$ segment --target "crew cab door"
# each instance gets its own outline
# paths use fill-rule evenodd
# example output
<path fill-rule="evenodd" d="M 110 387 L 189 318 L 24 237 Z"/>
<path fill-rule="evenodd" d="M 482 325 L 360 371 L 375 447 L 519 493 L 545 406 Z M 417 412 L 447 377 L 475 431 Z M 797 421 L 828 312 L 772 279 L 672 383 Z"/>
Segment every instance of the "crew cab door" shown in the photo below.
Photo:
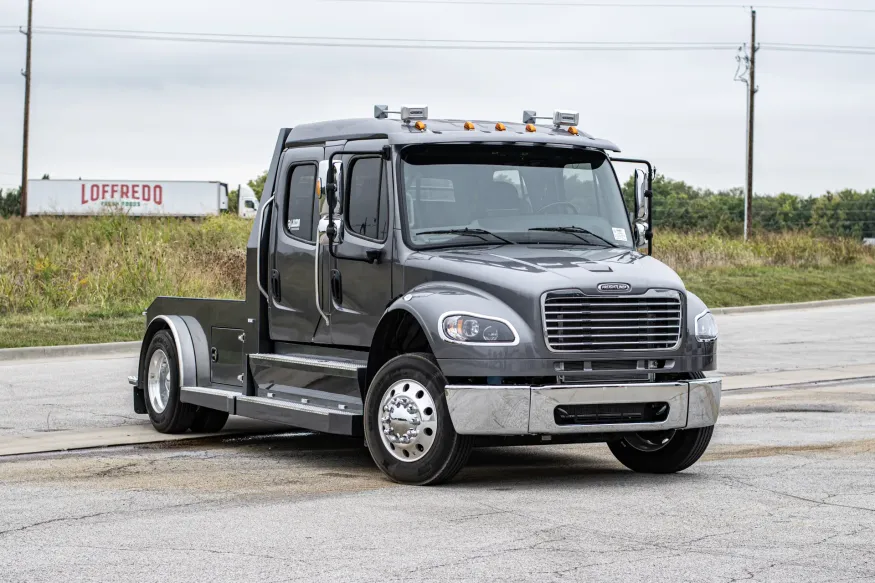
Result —
<path fill-rule="evenodd" d="M 266 281 L 269 298 L 269 332 L 273 341 L 312 342 L 322 321 L 316 302 L 315 262 L 317 252 L 316 235 L 318 218 L 316 185 L 318 176 L 318 165 L 324 154 L 323 147 L 308 147 L 287 150 L 281 159 L 272 218 L 269 266 Z"/>
<path fill-rule="evenodd" d="M 347 142 L 344 151 L 354 151 L 358 154 L 342 156 L 342 199 L 343 241 L 335 246 L 335 256 L 330 259 L 329 291 L 331 306 L 331 340 L 334 345 L 369 347 L 381 317 L 392 298 L 393 226 L 392 166 L 382 158 L 382 147 L 386 144 L 385 139 Z"/>

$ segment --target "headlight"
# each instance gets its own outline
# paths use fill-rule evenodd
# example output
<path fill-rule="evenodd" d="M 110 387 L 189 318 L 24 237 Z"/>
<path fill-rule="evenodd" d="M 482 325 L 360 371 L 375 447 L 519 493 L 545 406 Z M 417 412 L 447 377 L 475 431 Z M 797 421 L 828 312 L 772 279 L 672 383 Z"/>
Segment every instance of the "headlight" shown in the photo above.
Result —
<path fill-rule="evenodd" d="M 717 339 L 718 335 L 718 330 L 716 322 L 711 313 L 706 310 L 697 316 L 695 320 L 695 331 L 696 339 L 701 342 L 711 342 Z"/>
<path fill-rule="evenodd" d="M 516 345 L 519 341 L 518 335 L 510 323 L 503 319 L 486 317 L 475 314 L 461 312 L 451 313 L 443 314 L 440 320 L 439 325 L 440 334 L 443 340 L 455 343 L 468 343 L 486 345 Z"/>

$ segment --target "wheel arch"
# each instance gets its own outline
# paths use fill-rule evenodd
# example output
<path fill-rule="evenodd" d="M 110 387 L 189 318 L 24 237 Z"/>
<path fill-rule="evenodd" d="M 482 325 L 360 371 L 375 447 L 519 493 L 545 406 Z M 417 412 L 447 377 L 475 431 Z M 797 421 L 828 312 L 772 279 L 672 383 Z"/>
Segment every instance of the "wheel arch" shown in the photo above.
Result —
<path fill-rule="evenodd" d="M 140 352 L 138 372 L 140 382 L 138 383 L 140 390 L 144 387 L 143 383 L 146 377 L 146 359 L 151 342 L 155 335 L 162 330 L 168 330 L 173 338 L 179 370 L 180 386 L 198 386 L 198 382 L 202 376 L 198 366 L 195 348 L 195 338 L 202 340 L 203 351 L 206 351 L 206 338 L 200 326 L 195 322 L 194 334 L 186 321 L 191 318 L 168 315 L 158 315 L 153 318 L 147 326 Z"/>
<path fill-rule="evenodd" d="M 363 400 L 366 395 L 371 382 L 381 367 L 392 358 L 400 354 L 415 352 L 425 352 L 433 355 L 434 351 L 425 327 L 419 314 L 404 305 L 399 305 L 395 303 L 384 314 L 380 321 L 374 334 L 368 358 L 368 363 L 364 379 L 360 379 L 360 387 Z"/>

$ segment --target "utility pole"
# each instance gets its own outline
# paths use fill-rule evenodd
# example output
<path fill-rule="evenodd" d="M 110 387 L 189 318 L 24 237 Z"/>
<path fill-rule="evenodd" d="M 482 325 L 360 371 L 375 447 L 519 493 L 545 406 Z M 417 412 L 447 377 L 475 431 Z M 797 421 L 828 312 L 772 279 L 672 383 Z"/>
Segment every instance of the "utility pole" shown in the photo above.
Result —
<path fill-rule="evenodd" d="M 753 170 L 754 166 L 754 124 L 755 96 L 757 89 L 755 82 L 755 65 L 757 48 L 756 41 L 756 10 L 751 7 L 751 36 L 750 63 L 748 89 L 748 120 L 747 137 L 748 141 L 747 148 L 747 169 L 745 211 L 744 240 L 748 240 L 752 233 Z"/>
<path fill-rule="evenodd" d="M 22 169 L 20 195 L 20 212 L 22 217 L 26 216 L 28 188 L 27 186 L 28 178 L 28 158 L 29 136 L 30 100 L 31 82 L 32 23 L 33 0 L 28 0 L 28 20 L 26 33 L 22 32 L 27 36 L 26 47 L 26 60 L 25 69 L 21 71 L 25 79 L 24 117 L 23 128 Z"/>

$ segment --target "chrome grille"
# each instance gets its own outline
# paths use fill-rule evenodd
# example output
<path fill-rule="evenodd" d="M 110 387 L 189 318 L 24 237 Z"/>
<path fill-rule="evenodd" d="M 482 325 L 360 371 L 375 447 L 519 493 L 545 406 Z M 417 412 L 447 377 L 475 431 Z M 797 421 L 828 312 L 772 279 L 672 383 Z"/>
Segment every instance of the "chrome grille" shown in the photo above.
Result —
<path fill-rule="evenodd" d="M 551 350 L 561 352 L 573 352 L 615 350 L 663 350 L 675 348 L 680 341 L 682 317 L 680 295 L 676 292 L 659 292 L 636 296 L 588 296 L 576 291 L 546 293 L 543 302 L 543 313 L 546 343 Z"/>

